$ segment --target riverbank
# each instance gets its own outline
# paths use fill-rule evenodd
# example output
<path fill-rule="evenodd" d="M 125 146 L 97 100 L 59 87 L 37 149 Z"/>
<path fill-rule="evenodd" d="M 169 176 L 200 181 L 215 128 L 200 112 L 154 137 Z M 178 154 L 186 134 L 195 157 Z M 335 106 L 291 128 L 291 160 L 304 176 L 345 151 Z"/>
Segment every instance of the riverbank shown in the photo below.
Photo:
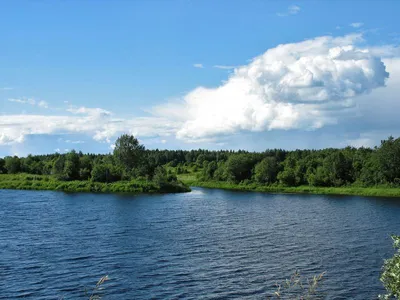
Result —
<path fill-rule="evenodd" d="M 335 195 L 351 195 L 364 196 L 387 197 L 400 197 L 400 188 L 386 187 L 355 187 L 351 186 L 345 187 L 324 187 L 302 186 L 295 187 L 279 186 L 261 186 L 254 183 L 246 184 L 236 184 L 227 182 L 211 181 L 206 182 L 202 181 L 198 181 L 191 179 L 193 180 L 182 180 L 185 184 L 190 186 L 217 189 L 221 189 L 241 191 L 248 191 L 272 193 L 282 193 L 305 194 Z"/>
<path fill-rule="evenodd" d="M 60 181 L 51 176 L 41 175 L 18 174 L 14 175 L 10 174 L 0 174 L 0 189 L 31 190 L 51 190 L 69 192 L 84 192 L 107 193 L 175 193 L 190 192 L 190 188 L 184 184 L 179 182 L 173 183 L 167 183 L 160 185 L 150 181 L 142 180 L 121 181 L 110 183 L 93 182 L 88 180 L 86 181 Z"/>

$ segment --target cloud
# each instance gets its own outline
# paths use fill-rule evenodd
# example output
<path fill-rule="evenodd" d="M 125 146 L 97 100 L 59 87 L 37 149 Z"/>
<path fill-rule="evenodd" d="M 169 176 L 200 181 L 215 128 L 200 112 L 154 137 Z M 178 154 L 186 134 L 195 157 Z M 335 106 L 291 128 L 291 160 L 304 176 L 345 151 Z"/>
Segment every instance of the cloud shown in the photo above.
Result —
<path fill-rule="evenodd" d="M 48 103 L 45 101 L 42 100 L 38 102 L 38 106 L 44 108 L 48 108 Z"/>
<path fill-rule="evenodd" d="M 357 22 L 349 24 L 351 27 L 355 28 L 359 28 L 363 26 L 365 24 L 360 22 Z"/>
<path fill-rule="evenodd" d="M 72 114 L 54 115 L 55 116 L 44 115 L 0 115 L 0 145 L 8 145 L 16 143 L 22 143 L 27 135 L 73 133 L 78 133 L 91 136 L 95 140 L 101 142 L 109 142 L 117 136 L 123 133 L 131 134 L 142 137 L 148 137 L 169 136 L 174 134 L 178 129 L 178 125 L 173 121 L 160 117 L 141 117 L 129 119 L 117 118 L 110 112 L 100 108 L 72 107 L 67 110 Z"/>
<path fill-rule="evenodd" d="M 78 144 L 82 144 L 86 142 L 78 140 L 77 141 L 69 140 L 65 140 L 65 143 Z"/>
<path fill-rule="evenodd" d="M 8 101 L 17 103 L 26 104 L 35 105 L 36 103 L 36 101 L 34 99 L 30 98 L 9 98 Z"/>
<path fill-rule="evenodd" d="M 204 68 L 203 64 L 199 63 L 195 63 L 197 64 L 193 64 L 193 67 L 198 68 Z"/>
<path fill-rule="evenodd" d="M 219 135 L 230 135 L 246 131 L 292 130 L 290 129 L 313 130 L 338 123 L 338 119 L 344 115 L 351 115 L 356 105 L 354 98 L 360 95 L 367 94 L 376 88 L 383 87 L 388 76 L 384 64 L 380 58 L 374 55 L 367 49 L 357 47 L 357 43 L 362 40 L 362 36 L 354 34 L 336 38 L 325 36 L 297 43 L 279 45 L 254 58 L 250 64 L 237 68 L 227 81 L 219 87 L 213 88 L 198 87 L 187 94 L 179 101 L 155 107 L 153 111 L 156 116 L 169 116 L 182 124 L 176 134 L 176 138 L 188 141 L 209 141 Z"/>
<path fill-rule="evenodd" d="M 231 69 L 235 69 L 236 67 L 237 66 L 222 65 L 214 65 L 213 68 L 224 69 L 230 70 Z"/>
<path fill-rule="evenodd" d="M 299 6 L 295 5 L 292 5 L 288 7 L 286 12 L 284 13 L 277 13 L 277 16 L 282 17 L 290 16 L 291 15 L 295 15 L 299 13 L 301 9 Z"/>
<path fill-rule="evenodd" d="M 36 101 L 36 100 L 32 98 L 23 97 L 21 98 L 9 98 L 8 101 L 16 103 L 24 104 L 28 104 L 33 106 L 37 105 L 39 107 L 48 109 L 48 104 L 47 102 L 42 100 L 40 101 Z"/>
<path fill-rule="evenodd" d="M 100 142 L 110 142 L 123 133 L 132 134 L 142 139 L 155 139 L 157 143 L 176 138 L 187 143 L 228 143 L 241 137 L 251 135 L 263 135 L 265 142 L 278 147 L 288 147 L 293 144 L 315 146 L 317 135 L 321 138 L 320 146 L 339 145 L 345 141 L 349 144 L 368 146 L 390 134 L 400 134 L 398 116 L 400 105 L 397 96 L 400 92 L 400 48 L 390 45 L 367 47 L 361 34 L 353 34 L 340 37 L 323 36 L 299 42 L 279 45 L 254 58 L 246 65 L 236 67 L 226 81 L 214 88 L 198 87 L 175 100 L 153 107 L 150 111 L 153 116 L 120 118 L 110 111 L 100 108 L 94 108 L 70 106 L 62 115 L 0 115 L 0 145 L 22 143 L 27 135 L 42 134 L 76 133 L 87 135 Z"/>
<path fill-rule="evenodd" d="M 66 110 L 74 114 L 85 114 L 89 116 L 96 117 L 106 117 L 111 116 L 111 112 L 100 108 L 93 108 L 81 107 L 77 107 L 72 106 Z"/>
<path fill-rule="evenodd" d="M 6 91 L 7 90 L 12 90 L 15 88 L 11 87 L 1 87 L 0 90 Z"/>

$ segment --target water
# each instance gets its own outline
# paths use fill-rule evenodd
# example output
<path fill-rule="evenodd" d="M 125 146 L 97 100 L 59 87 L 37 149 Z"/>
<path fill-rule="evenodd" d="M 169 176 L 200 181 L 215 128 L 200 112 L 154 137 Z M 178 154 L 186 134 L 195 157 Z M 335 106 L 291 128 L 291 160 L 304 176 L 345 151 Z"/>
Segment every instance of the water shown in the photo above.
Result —
<path fill-rule="evenodd" d="M 326 279 L 321 287 L 326 299 L 376 299 L 376 295 L 383 291 L 379 279 L 383 259 L 394 255 L 390 235 L 400 232 L 400 199 L 297 195 L 276 195 L 234 192 L 196 188 L 193 192 L 185 194 L 134 196 L 83 194 L 66 194 L 61 192 L 0 190 L 0 299 L 86 299 L 84 289 L 93 287 L 98 279 L 107 273 L 110 277 L 101 293 L 105 299 L 263 299 L 275 291 L 274 283 L 288 277 L 297 269 L 307 277 L 326 271 Z"/>

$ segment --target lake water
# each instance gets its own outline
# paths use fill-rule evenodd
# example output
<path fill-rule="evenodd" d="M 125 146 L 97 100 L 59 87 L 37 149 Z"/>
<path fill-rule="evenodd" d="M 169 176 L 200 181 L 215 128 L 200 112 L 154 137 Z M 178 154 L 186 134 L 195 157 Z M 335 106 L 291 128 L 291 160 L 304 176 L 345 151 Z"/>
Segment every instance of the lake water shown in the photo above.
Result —
<path fill-rule="evenodd" d="M 376 299 L 376 295 L 383 292 L 379 277 L 383 259 L 394 255 L 390 234 L 400 234 L 400 199 L 305 195 L 276 195 L 195 188 L 191 193 L 181 194 L 133 196 L 100 194 L 66 194 L 61 192 L 0 190 L 0 299 L 86 299 L 84 289 L 93 287 L 101 276 L 108 274 L 110 279 L 104 284 L 103 299 L 264 299 L 275 291 L 274 283 L 288 277 L 297 269 L 307 277 L 326 271 L 326 278 L 321 287 L 326 299 Z"/>

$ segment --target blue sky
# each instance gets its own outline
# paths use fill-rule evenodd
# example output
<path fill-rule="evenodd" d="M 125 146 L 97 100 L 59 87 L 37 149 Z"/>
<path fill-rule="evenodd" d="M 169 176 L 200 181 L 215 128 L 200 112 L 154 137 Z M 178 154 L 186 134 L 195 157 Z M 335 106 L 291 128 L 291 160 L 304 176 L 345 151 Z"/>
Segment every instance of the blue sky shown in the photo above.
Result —
<path fill-rule="evenodd" d="M 109 153 L 117 136 L 123 133 L 133 133 L 149 148 L 186 149 L 198 148 L 262 150 L 266 148 L 313 148 L 353 146 L 374 146 L 390 134 L 399 136 L 400 126 L 395 110 L 400 107 L 398 96 L 400 79 L 399 22 L 395 12 L 400 10 L 400 1 L 187 1 L 5 1 L 0 3 L 0 34 L 2 42 L 0 49 L 0 156 L 16 154 L 63 152 L 74 149 L 90 152 Z"/>

